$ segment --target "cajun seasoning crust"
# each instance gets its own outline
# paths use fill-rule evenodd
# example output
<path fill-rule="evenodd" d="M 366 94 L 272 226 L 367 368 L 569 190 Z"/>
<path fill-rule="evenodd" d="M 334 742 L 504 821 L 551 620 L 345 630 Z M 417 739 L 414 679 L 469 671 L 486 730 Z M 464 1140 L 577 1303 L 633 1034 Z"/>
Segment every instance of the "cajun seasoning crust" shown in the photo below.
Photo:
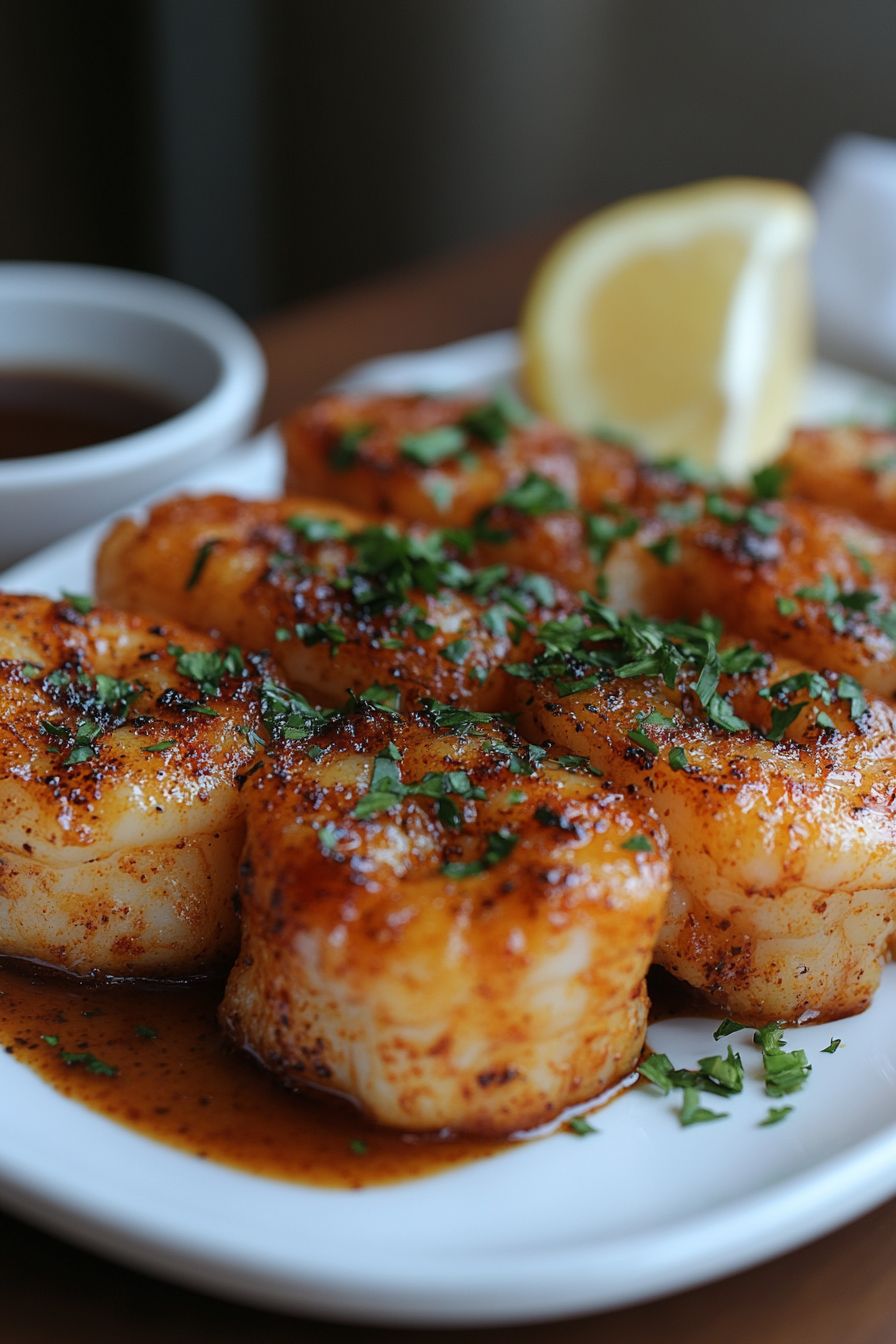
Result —
<path fill-rule="evenodd" d="M 667 569 L 667 589 L 650 588 L 651 615 L 695 619 L 706 609 L 721 615 L 728 626 L 772 649 L 797 658 L 812 667 L 829 667 L 851 674 L 873 691 L 890 696 L 896 689 L 896 644 L 884 627 L 896 597 L 896 538 L 856 518 L 842 516 L 801 499 L 764 502 L 760 514 L 770 521 L 761 531 L 752 526 L 748 517 L 729 523 L 706 512 L 696 521 L 677 528 L 665 521 L 660 530 L 677 538 L 678 557 Z"/>
<path fill-rule="evenodd" d="M 259 735 L 258 684 L 263 666 L 220 675 L 213 693 L 203 695 L 196 680 L 179 672 L 169 645 L 212 655 L 220 646 L 206 635 L 97 607 L 87 613 L 40 597 L 0 596 L 0 824 L 0 953 L 32 958 L 81 973 L 185 975 L 227 962 L 239 937 L 231 898 L 244 828 L 242 797 L 235 783 L 257 753 L 243 729 Z"/>
<path fill-rule="evenodd" d="M 787 471 L 784 488 L 786 494 L 811 500 L 827 508 L 846 511 L 880 528 L 896 531 L 896 434 L 892 430 L 851 426 L 796 430 L 779 462 Z"/>
<path fill-rule="evenodd" d="M 319 541 L 308 540 L 308 522 L 333 523 L 352 536 L 363 533 L 370 520 L 338 505 L 290 497 L 273 503 L 245 502 L 224 495 L 178 500 L 154 507 L 143 526 L 124 519 L 107 537 L 98 560 L 97 591 L 119 605 L 197 624 L 247 648 L 273 649 L 292 684 L 323 704 L 338 704 L 376 682 L 398 686 L 409 704 L 424 695 L 485 709 L 499 708 L 508 695 L 502 663 L 531 640 L 509 610 L 503 623 L 492 614 L 508 587 L 524 599 L 525 615 L 536 624 L 575 604 L 558 584 L 527 588 L 528 578 L 522 571 L 508 571 L 479 598 L 459 587 L 438 584 L 432 593 L 413 587 L 403 594 L 389 590 L 388 575 L 354 585 L 346 576 L 347 567 L 358 564 L 358 545 L 335 537 Z M 187 586 L 200 551 L 213 544 L 192 587 Z M 305 532 L 287 522 L 304 519 Z M 439 573 L 452 574 L 451 561 Z M 369 587 L 373 599 L 362 600 Z"/>
<path fill-rule="evenodd" d="M 293 1085 L 321 1087 L 352 1096 L 378 1121 L 405 1129 L 500 1134 L 546 1122 L 568 1105 L 586 1100 L 628 1074 L 638 1058 L 647 1021 L 643 982 L 669 886 L 664 834 L 650 810 L 591 775 L 544 762 L 532 766 L 526 745 L 498 725 L 476 728 L 489 739 L 437 729 L 426 714 L 404 722 L 374 711 L 343 718 L 311 740 L 313 761 L 305 743 L 280 747 L 271 766 L 247 785 L 251 821 L 241 886 L 243 942 L 221 1012 L 230 1034 Z M 487 795 L 453 799 L 462 816 L 459 828 L 440 820 L 438 801 L 411 794 L 366 819 L 351 815 L 368 792 L 377 757 L 391 746 L 400 754 L 400 776 L 409 786 L 431 774 L 465 772 L 471 789 Z M 444 865 L 471 864 L 482 869 L 464 877 Z M 636 834 L 645 850 L 621 847 Z M 516 768 L 494 744 L 517 753 Z M 501 856 L 483 864 L 491 848 Z"/>
<path fill-rule="evenodd" d="M 681 672 L 672 690 L 658 677 L 609 678 L 588 689 L 561 698 L 554 683 L 518 683 L 523 711 L 519 724 L 525 734 L 584 753 L 620 785 L 649 796 L 670 834 L 674 886 L 655 954 L 658 963 L 710 997 L 718 1012 L 752 1023 L 837 1018 L 863 1010 L 876 988 L 896 912 L 896 819 L 892 761 L 896 752 L 896 712 L 880 698 L 868 697 L 866 709 L 853 721 L 850 701 L 838 697 L 839 676 L 823 675 L 824 698 L 807 700 L 805 689 L 770 700 L 759 693 L 806 671 L 789 658 L 768 659 L 765 667 L 719 680 L 719 692 L 732 711 L 751 726 L 732 733 L 709 721 L 693 691 L 694 675 Z M 777 742 L 767 740 L 775 705 L 807 703 Z M 685 752 L 686 765 L 672 768 L 674 750 Z M 647 714 L 659 714 L 672 722 L 644 724 Z M 631 735 L 649 736 L 657 754 Z M 834 728 L 820 728 L 817 715 L 825 715 Z"/>

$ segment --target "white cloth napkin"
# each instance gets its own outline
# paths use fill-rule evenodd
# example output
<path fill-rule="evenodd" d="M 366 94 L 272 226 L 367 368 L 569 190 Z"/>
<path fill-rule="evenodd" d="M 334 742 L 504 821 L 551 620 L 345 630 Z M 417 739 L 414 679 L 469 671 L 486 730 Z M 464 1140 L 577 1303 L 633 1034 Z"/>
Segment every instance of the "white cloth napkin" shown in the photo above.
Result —
<path fill-rule="evenodd" d="M 896 142 L 860 135 L 848 135 L 835 141 L 821 164 L 812 187 L 819 215 L 819 228 L 812 262 L 819 350 L 828 357 L 889 378 L 896 376 Z"/>

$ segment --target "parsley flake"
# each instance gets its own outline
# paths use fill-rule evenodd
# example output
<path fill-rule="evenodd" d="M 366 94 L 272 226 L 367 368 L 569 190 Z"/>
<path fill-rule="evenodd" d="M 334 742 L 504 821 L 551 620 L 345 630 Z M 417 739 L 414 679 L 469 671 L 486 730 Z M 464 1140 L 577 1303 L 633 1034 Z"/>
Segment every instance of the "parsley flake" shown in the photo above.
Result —
<path fill-rule="evenodd" d="M 625 850 L 635 852 L 653 852 L 653 845 L 649 838 L 642 834 L 638 834 L 629 838 L 623 842 L 620 847 Z"/>
<path fill-rule="evenodd" d="M 359 449 L 364 440 L 372 433 L 374 426 L 370 424 L 359 424 L 342 430 L 329 454 L 329 465 L 337 472 L 349 470 L 355 465 Z"/>
<path fill-rule="evenodd" d="M 434 466 L 450 458 L 456 457 L 466 449 L 468 440 L 466 432 L 457 425 L 445 425 L 423 432 L 403 437 L 399 445 L 402 456 L 425 468 Z"/>
<path fill-rule="evenodd" d="M 206 564 L 215 547 L 220 544 L 220 539 L 214 538 L 208 540 L 198 548 L 191 571 L 185 586 L 186 591 L 192 590 L 197 585 Z"/>
<path fill-rule="evenodd" d="M 336 847 L 339 838 L 339 834 L 335 826 L 332 822 L 328 822 L 318 830 L 318 839 L 323 850 L 327 853 L 332 852 Z"/>
<path fill-rule="evenodd" d="M 59 1056 L 62 1062 L 69 1066 L 83 1065 L 86 1071 L 94 1074 L 115 1077 L 119 1071 L 118 1067 L 104 1062 L 91 1052 L 69 1052 L 62 1049 Z"/>
<path fill-rule="evenodd" d="M 668 760 L 671 768 L 676 771 L 688 768 L 689 763 L 687 758 L 686 751 L 683 747 L 675 746 L 670 749 Z"/>
<path fill-rule="evenodd" d="M 439 656 L 459 666 L 463 664 L 473 647 L 471 639 L 465 638 L 459 638 L 439 649 Z"/>
<path fill-rule="evenodd" d="M 140 1025 L 135 1025 L 135 1033 L 140 1037 L 147 1040 L 156 1039 L 158 1035 L 158 1031 L 150 1026 Z"/>
<path fill-rule="evenodd" d="M 568 1129 L 575 1135 L 579 1137 L 586 1137 L 590 1135 L 599 1133 L 600 1131 L 590 1124 L 586 1118 L 577 1116 L 570 1119 L 567 1123 Z"/>
<path fill-rule="evenodd" d="M 550 513 L 570 510 L 572 506 L 570 499 L 564 491 L 552 481 L 530 470 L 522 483 L 506 492 L 496 501 L 497 505 L 512 508 L 528 516 L 539 516 Z"/>
<path fill-rule="evenodd" d="M 160 752 L 168 750 L 176 746 L 174 740 L 166 740 L 153 745 L 143 746 L 142 751 L 147 753 L 154 752 Z"/>
<path fill-rule="evenodd" d="M 699 1093 L 696 1088 L 684 1087 L 682 1097 L 682 1107 L 680 1113 L 680 1123 L 683 1128 L 693 1124 L 708 1122 L 728 1117 L 728 1113 L 719 1113 L 700 1106 L 699 1101 Z"/>
<path fill-rule="evenodd" d="M 841 1045 L 842 1044 L 842 1040 L 838 1038 L 832 1038 L 829 1046 L 823 1048 L 821 1052 L 822 1053 L 834 1054 Z"/>
<path fill-rule="evenodd" d="M 783 1120 L 789 1114 L 795 1109 L 791 1106 L 787 1105 L 779 1108 L 770 1107 L 765 1118 L 759 1122 L 759 1127 L 765 1127 L 776 1124 Z"/>
<path fill-rule="evenodd" d="M 86 615 L 93 611 L 96 605 L 96 601 L 93 597 L 86 595 L 75 594 L 65 590 L 61 590 L 62 596 L 77 613 Z"/>
<path fill-rule="evenodd" d="M 454 862 L 443 865 L 439 871 L 446 877 L 460 879 L 478 875 L 508 857 L 515 847 L 520 837 L 507 829 L 503 828 L 489 835 L 485 852 L 481 858 L 468 863 Z"/>

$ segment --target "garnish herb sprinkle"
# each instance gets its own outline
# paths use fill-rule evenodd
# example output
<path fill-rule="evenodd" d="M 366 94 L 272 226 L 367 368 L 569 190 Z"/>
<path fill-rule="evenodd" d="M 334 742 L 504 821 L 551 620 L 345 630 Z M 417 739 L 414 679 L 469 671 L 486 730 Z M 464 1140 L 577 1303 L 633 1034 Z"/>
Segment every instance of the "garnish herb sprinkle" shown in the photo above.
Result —
<path fill-rule="evenodd" d="M 345 471 L 354 466 L 359 448 L 364 439 L 368 437 L 373 430 L 373 426 L 369 424 L 361 424 L 345 428 L 338 437 L 329 455 L 329 464 L 335 471 Z"/>
<path fill-rule="evenodd" d="M 115 1077 L 119 1071 L 118 1067 L 102 1061 L 91 1052 L 69 1052 L 61 1049 L 59 1056 L 62 1062 L 69 1066 L 83 1065 L 86 1071 L 94 1074 Z"/>
<path fill-rule="evenodd" d="M 355 1138 L 349 1141 L 349 1148 L 352 1153 L 357 1156 L 365 1156 L 369 1150 L 369 1146 L 365 1141 Z"/>
<path fill-rule="evenodd" d="M 158 1035 L 158 1031 L 150 1026 L 138 1025 L 135 1028 L 135 1033 L 140 1037 L 147 1040 L 156 1039 Z"/>
<path fill-rule="evenodd" d="M 62 596 L 74 610 L 83 615 L 89 614 L 96 607 L 96 601 L 93 597 L 86 595 L 75 594 L 65 590 L 61 590 Z"/>
<path fill-rule="evenodd" d="M 496 505 L 510 507 L 525 515 L 534 517 L 550 513 L 571 510 L 572 504 L 566 493 L 552 481 L 530 470 L 522 483 L 506 492 L 496 501 Z"/>
<path fill-rule="evenodd" d="M 416 434 L 403 436 L 399 445 L 401 455 L 423 467 L 432 467 L 447 459 L 456 457 L 467 448 L 468 439 L 465 430 L 455 425 L 446 425 Z"/>
<path fill-rule="evenodd" d="M 713 1034 L 713 1039 L 718 1040 L 728 1035 L 736 1033 L 750 1028 L 726 1017 L 720 1024 Z"/>
<path fill-rule="evenodd" d="M 832 1038 L 830 1044 L 822 1049 L 821 1053 L 834 1054 L 841 1045 L 842 1043 L 841 1039 L 837 1038 Z"/>
<path fill-rule="evenodd" d="M 340 835 L 332 822 L 328 822 L 318 830 L 318 838 L 322 848 L 327 852 L 335 850 Z"/>
<path fill-rule="evenodd" d="M 699 1092 L 694 1088 L 683 1088 L 682 1107 L 680 1113 L 680 1123 L 683 1128 L 696 1123 L 709 1122 L 728 1117 L 728 1113 L 714 1112 L 699 1105 Z"/>
<path fill-rule="evenodd" d="M 759 1122 L 760 1127 L 765 1127 L 779 1123 L 781 1121 L 795 1109 L 789 1105 L 778 1108 L 770 1107 L 765 1118 Z"/>
<path fill-rule="evenodd" d="M 670 749 L 668 760 L 671 768 L 676 771 L 688 768 L 688 761 L 685 748 L 679 746 L 675 746 Z"/>
<path fill-rule="evenodd" d="M 567 1123 L 568 1129 L 575 1135 L 579 1137 L 587 1137 L 588 1135 L 600 1133 L 593 1125 L 592 1126 L 585 1117 L 572 1117 Z"/>
<path fill-rule="evenodd" d="M 201 545 L 197 551 L 191 571 L 184 589 L 188 591 L 195 587 L 212 552 L 219 543 L 220 539 L 215 538 L 207 541 Z"/>
<path fill-rule="evenodd" d="M 488 836 L 486 849 L 482 857 L 469 863 L 454 862 L 443 865 L 439 871 L 448 878 L 461 879 L 481 874 L 488 868 L 493 867 L 512 852 L 518 841 L 518 836 L 504 827 Z"/>
<path fill-rule="evenodd" d="M 752 477 L 752 481 L 755 497 L 760 500 L 770 500 L 780 498 L 785 483 L 791 471 L 790 466 L 772 463 L 754 473 Z"/>
<path fill-rule="evenodd" d="M 175 742 L 172 740 L 167 740 L 156 744 L 146 746 L 141 749 L 145 752 L 160 752 L 168 750 L 175 746 Z"/>
<path fill-rule="evenodd" d="M 639 852 L 652 852 L 653 846 L 649 838 L 641 834 L 630 837 L 621 844 L 621 848 L 628 851 Z"/>

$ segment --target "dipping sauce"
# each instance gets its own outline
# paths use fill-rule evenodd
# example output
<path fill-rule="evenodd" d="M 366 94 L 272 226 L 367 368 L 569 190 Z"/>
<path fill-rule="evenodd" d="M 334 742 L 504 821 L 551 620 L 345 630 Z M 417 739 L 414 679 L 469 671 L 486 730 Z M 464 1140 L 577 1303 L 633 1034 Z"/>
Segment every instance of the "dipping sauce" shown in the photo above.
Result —
<path fill-rule="evenodd" d="M 100 444 L 146 429 L 172 417 L 184 408 L 156 391 L 122 381 L 62 372 L 14 370 L 0 373 L 0 460 L 29 458 Z"/>
<path fill-rule="evenodd" d="M 0 961 L 0 1041 L 7 1052 L 32 1068 L 61 1093 L 149 1137 L 201 1157 L 268 1177 L 320 1186 L 354 1189 L 423 1177 L 500 1152 L 504 1144 L 471 1139 L 443 1140 L 388 1131 L 366 1121 L 352 1105 L 332 1098 L 294 1094 L 230 1044 L 217 1025 L 216 1010 L 223 995 L 223 982 L 206 982 L 178 988 L 84 983 L 25 965 Z"/>

